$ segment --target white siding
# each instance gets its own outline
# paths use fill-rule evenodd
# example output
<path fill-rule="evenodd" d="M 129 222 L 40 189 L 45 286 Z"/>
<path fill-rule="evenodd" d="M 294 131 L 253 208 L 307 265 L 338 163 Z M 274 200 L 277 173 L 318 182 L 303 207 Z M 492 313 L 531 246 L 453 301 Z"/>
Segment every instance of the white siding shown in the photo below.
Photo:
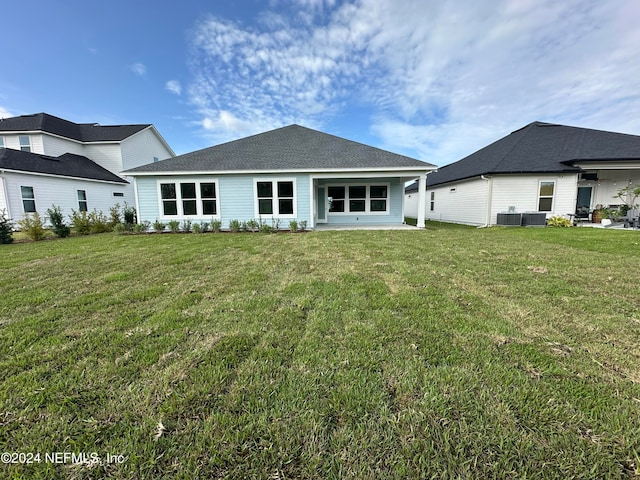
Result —
<path fill-rule="evenodd" d="M 22 219 L 24 215 L 20 186 L 33 186 L 36 205 L 36 209 L 41 216 L 46 217 L 46 210 L 53 205 L 60 206 L 65 217 L 71 214 L 71 209 L 78 210 L 77 190 L 81 189 L 86 191 L 88 207 L 89 212 L 95 209 L 108 215 L 109 208 L 117 203 L 123 205 L 125 201 L 134 206 L 133 190 L 128 184 L 112 184 L 60 177 L 36 175 L 13 173 L 5 173 L 7 194 L 11 218 L 15 221 Z M 123 192 L 125 197 L 114 197 L 113 192 Z"/>
<path fill-rule="evenodd" d="M 99 165 L 117 175 L 122 171 L 122 157 L 120 144 L 116 143 L 111 144 L 107 143 L 94 143 L 85 145 L 84 155 Z"/>
<path fill-rule="evenodd" d="M 488 181 L 481 179 L 473 179 L 465 181 L 434 187 L 427 187 L 426 200 L 425 218 L 431 220 L 476 225 L 485 225 L 486 219 Z M 431 196 L 434 192 L 434 210 L 430 210 Z"/>
<path fill-rule="evenodd" d="M 5 147 L 6 148 L 17 150 L 20 150 L 19 136 L 24 135 L 30 137 L 31 152 L 41 154 L 45 153 L 44 151 L 43 144 L 42 135 L 38 133 L 34 134 L 29 134 L 26 133 L 22 134 L 3 134 Z"/>
<path fill-rule="evenodd" d="M 5 188 L 5 180 L 3 175 L 0 175 L 0 216 L 3 212 L 6 213 L 10 218 L 10 211 L 9 213 L 7 202 Z"/>
<path fill-rule="evenodd" d="M 539 185 L 540 181 L 555 181 L 555 187 L 552 211 L 547 213 L 547 218 L 556 215 L 566 216 L 575 212 L 575 208 L 577 196 L 577 174 L 541 174 L 539 175 L 499 175 L 493 176 L 492 198 L 491 205 L 491 224 L 495 224 L 497 220 L 497 213 L 507 212 L 511 206 L 515 207 L 515 211 L 521 213 L 538 211 Z"/>
<path fill-rule="evenodd" d="M 418 199 L 419 193 L 416 191 L 406 194 L 405 193 L 404 213 L 405 217 L 416 218 L 417 220 L 418 212 Z M 427 200 L 427 210 L 429 203 Z M 429 197 L 429 194 L 426 196 Z"/>
<path fill-rule="evenodd" d="M 113 172 L 119 174 L 119 171 L 133 168 L 153 162 L 156 156 L 160 161 L 173 156 L 166 148 L 151 128 L 148 128 L 122 141 L 121 145 L 122 151 L 121 157 L 122 161 L 122 166 L 121 170 Z"/>
<path fill-rule="evenodd" d="M 630 184 L 635 185 L 640 184 L 640 170 L 598 170 L 598 181 L 579 182 L 579 186 L 592 186 L 592 191 L 591 208 L 593 209 L 597 205 L 619 205 L 625 203 L 620 199 L 615 197 L 618 191 Z"/>
<path fill-rule="evenodd" d="M 58 137 L 44 134 L 46 135 L 42 135 L 44 154 L 51 156 L 58 156 L 69 153 L 86 156 L 83 144 L 78 142 L 73 141 Z"/>

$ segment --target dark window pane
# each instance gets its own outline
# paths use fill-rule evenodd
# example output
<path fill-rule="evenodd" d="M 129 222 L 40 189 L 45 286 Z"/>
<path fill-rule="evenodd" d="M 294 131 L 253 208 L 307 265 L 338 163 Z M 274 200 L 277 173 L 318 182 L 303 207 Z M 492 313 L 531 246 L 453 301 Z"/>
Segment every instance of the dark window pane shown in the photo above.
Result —
<path fill-rule="evenodd" d="M 282 198 L 283 197 L 292 197 L 294 196 L 293 187 L 293 182 L 278 182 L 278 197 Z"/>
<path fill-rule="evenodd" d="M 184 199 L 189 199 L 196 198 L 196 188 L 195 183 L 181 183 L 180 185 L 181 193 L 181 197 Z"/>
<path fill-rule="evenodd" d="M 344 200 L 340 199 L 333 199 L 330 204 L 330 208 L 329 212 L 344 212 Z"/>
<path fill-rule="evenodd" d="M 371 211 L 374 212 L 382 212 L 386 211 L 387 200 L 371 200 Z"/>
<path fill-rule="evenodd" d="M 546 212 L 550 212 L 552 209 L 552 198 L 540 198 L 538 211 Z"/>
<path fill-rule="evenodd" d="M 175 184 L 171 183 L 172 184 L 161 184 L 161 198 L 164 199 L 175 199 L 176 197 L 176 191 Z"/>
<path fill-rule="evenodd" d="M 358 199 L 367 197 L 366 196 L 366 186 L 350 186 L 349 189 L 349 198 L 353 198 Z"/>
<path fill-rule="evenodd" d="M 25 213 L 36 213 L 35 202 L 34 200 L 23 200 L 23 205 Z"/>
<path fill-rule="evenodd" d="M 204 198 L 216 198 L 215 183 L 203 183 L 201 184 L 200 185 L 201 193 L 201 197 Z"/>
<path fill-rule="evenodd" d="M 386 198 L 387 196 L 387 187 L 385 186 L 371 186 L 370 189 L 370 194 L 371 198 Z"/>
<path fill-rule="evenodd" d="M 27 186 L 21 186 L 21 194 L 23 199 L 29 198 L 33 199 L 34 198 L 34 194 L 33 187 Z"/>
<path fill-rule="evenodd" d="M 203 215 L 214 215 L 217 213 L 216 206 L 216 201 L 214 200 L 204 200 L 202 201 L 203 211 Z"/>
<path fill-rule="evenodd" d="M 78 190 L 77 192 L 78 200 L 81 201 L 86 201 L 86 191 L 84 190 Z"/>
<path fill-rule="evenodd" d="M 163 201 L 163 211 L 165 216 L 177 215 L 177 202 L 175 201 Z"/>
<path fill-rule="evenodd" d="M 79 201 L 79 211 L 87 211 L 87 202 L 85 201 Z"/>
<path fill-rule="evenodd" d="M 350 200 L 349 205 L 350 212 L 364 212 L 365 210 L 365 200 Z"/>
<path fill-rule="evenodd" d="M 197 213 L 196 200 L 186 200 L 182 202 L 183 204 L 183 214 L 186 215 L 196 215 Z"/>
<path fill-rule="evenodd" d="M 293 200 L 291 199 L 280 199 L 279 202 L 279 214 L 293 214 Z"/>
<path fill-rule="evenodd" d="M 345 187 L 328 187 L 328 196 L 333 198 L 334 199 L 344 199 L 345 197 Z"/>
<path fill-rule="evenodd" d="M 272 197 L 273 195 L 273 187 L 272 182 L 257 182 L 257 189 L 258 197 L 261 198 L 265 198 Z"/>
<path fill-rule="evenodd" d="M 259 199 L 259 214 L 262 215 L 269 215 L 273 214 L 273 209 L 272 200 L 270 199 Z"/>

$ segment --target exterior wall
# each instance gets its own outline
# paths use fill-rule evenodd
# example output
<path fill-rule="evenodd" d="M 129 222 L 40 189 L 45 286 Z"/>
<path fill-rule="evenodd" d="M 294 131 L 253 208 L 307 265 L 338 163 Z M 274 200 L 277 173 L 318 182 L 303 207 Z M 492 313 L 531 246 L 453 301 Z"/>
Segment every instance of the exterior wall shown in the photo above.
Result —
<path fill-rule="evenodd" d="M 43 134 L 42 137 L 43 142 L 44 154 L 51 156 L 58 156 L 68 153 L 87 156 L 82 143 L 77 142 L 54 136 Z"/>
<path fill-rule="evenodd" d="M 77 190 L 86 190 L 88 211 L 95 209 L 108 215 L 109 208 L 117 203 L 123 205 L 125 201 L 133 206 L 134 200 L 130 186 L 123 184 L 114 184 L 77 179 L 73 179 L 61 177 L 13 173 L 3 173 L 4 181 L 8 203 L 9 216 L 15 221 L 21 220 L 24 216 L 23 205 L 20 186 L 33 186 L 36 207 L 37 211 L 43 218 L 47 218 L 46 211 L 53 205 L 60 206 L 64 215 L 67 216 L 79 208 Z M 114 192 L 124 193 L 124 197 L 113 197 Z"/>
<path fill-rule="evenodd" d="M 164 222 L 174 219 L 182 222 L 185 218 L 176 216 L 168 217 L 163 216 L 160 204 L 158 184 L 162 182 L 183 182 L 191 180 L 217 180 L 218 185 L 217 200 L 218 215 L 223 228 L 228 228 L 230 220 L 246 221 L 259 218 L 255 208 L 255 196 L 254 187 L 255 179 L 267 180 L 288 179 L 295 179 L 295 193 L 296 213 L 295 217 L 283 216 L 280 224 L 281 228 L 288 228 L 288 222 L 294 218 L 299 221 L 305 220 L 310 224 L 311 217 L 310 188 L 310 179 L 308 174 L 290 175 L 285 173 L 276 175 L 225 175 L 211 176 L 207 175 L 193 176 L 138 176 L 136 182 L 138 198 L 139 217 L 141 221 L 147 220 L 153 222 L 158 219 Z M 197 222 L 211 222 L 212 216 L 189 216 L 188 219 Z M 272 218 L 268 216 L 261 219 L 271 224 Z"/>
<path fill-rule="evenodd" d="M 122 170 L 122 156 L 120 144 L 116 143 L 96 143 L 94 144 L 85 144 L 83 153 L 82 154 L 96 163 L 115 174 L 119 175 Z"/>
<path fill-rule="evenodd" d="M 480 178 L 450 184 L 432 187 L 427 186 L 426 199 L 425 218 L 429 220 L 458 223 L 472 225 L 484 225 L 486 221 L 488 186 L 488 181 Z M 434 210 L 430 208 L 432 192 L 434 196 Z M 417 197 L 417 191 L 413 196 Z"/>
<path fill-rule="evenodd" d="M 121 154 L 122 164 L 120 170 L 113 172 L 117 174 L 121 171 L 152 163 L 155 157 L 161 160 L 171 157 L 172 153 L 168 151 L 161 141 L 150 128 L 148 128 L 122 141 L 121 146 Z"/>
<path fill-rule="evenodd" d="M 405 205 L 405 213 L 404 213 L 406 217 L 415 218 L 417 219 L 418 213 L 418 202 L 419 192 L 415 191 L 404 195 Z M 429 202 L 427 200 L 427 211 Z M 426 196 L 429 197 L 429 194 Z"/>
<path fill-rule="evenodd" d="M 19 136 L 26 135 L 30 137 L 31 153 L 44 154 L 45 152 L 43 144 L 43 135 L 38 133 L 33 134 L 29 134 L 25 133 L 23 134 L 17 133 L 19 134 L 1 134 L 4 139 L 5 148 L 20 150 Z"/>
<path fill-rule="evenodd" d="M 332 186 L 366 184 L 389 184 L 389 213 L 383 213 L 333 214 L 327 211 L 327 224 L 349 224 L 353 225 L 364 224 L 388 224 L 403 223 L 402 205 L 404 192 L 404 182 L 398 178 L 390 177 L 385 178 L 317 179 L 317 186 Z"/>
<path fill-rule="evenodd" d="M 615 196 L 619 190 L 630 184 L 635 185 L 640 184 L 640 170 L 600 170 L 597 172 L 598 176 L 598 181 L 580 181 L 579 186 L 592 186 L 591 209 L 593 209 L 598 205 L 606 206 L 623 204 L 624 202 Z"/>
<path fill-rule="evenodd" d="M 507 212 L 511 206 L 515 207 L 515 211 L 521 213 L 538 211 L 539 185 L 540 181 L 555 181 L 555 187 L 552 211 L 547 212 L 547 218 L 557 215 L 566 216 L 575 212 L 577 193 L 577 174 L 545 174 L 531 175 L 497 175 L 493 177 L 491 208 L 491 225 L 496 224 L 497 218 L 497 213 Z"/>

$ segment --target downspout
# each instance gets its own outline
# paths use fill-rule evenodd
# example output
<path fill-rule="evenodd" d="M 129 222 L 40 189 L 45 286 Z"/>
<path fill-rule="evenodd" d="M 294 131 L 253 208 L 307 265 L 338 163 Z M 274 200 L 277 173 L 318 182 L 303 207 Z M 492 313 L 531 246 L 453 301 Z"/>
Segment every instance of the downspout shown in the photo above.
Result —
<path fill-rule="evenodd" d="M 7 218 L 11 219 L 11 214 L 8 195 L 5 175 L 5 171 L 3 170 L 1 171 L 0 172 L 0 177 L 2 181 L 2 188 Z"/>
<path fill-rule="evenodd" d="M 487 181 L 487 200 L 486 205 L 485 224 L 477 228 L 486 228 L 490 226 L 491 216 L 492 191 L 493 185 L 493 177 L 489 176 L 481 175 L 481 179 Z"/>

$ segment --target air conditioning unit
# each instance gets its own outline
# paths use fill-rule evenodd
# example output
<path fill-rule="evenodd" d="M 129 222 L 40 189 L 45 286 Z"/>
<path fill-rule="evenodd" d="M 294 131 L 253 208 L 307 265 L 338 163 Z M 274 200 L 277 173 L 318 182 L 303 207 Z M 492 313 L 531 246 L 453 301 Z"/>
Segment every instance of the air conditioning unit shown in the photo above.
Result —
<path fill-rule="evenodd" d="M 497 225 L 506 226 L 520 226 L 522 222 L 522 213 L 497 213 Z"/>
<path fill-rule="evenodd" d="M 542 212 L 531 212 L 522 214 L 522 226 L 546 226 L 546 213 Z"/>

